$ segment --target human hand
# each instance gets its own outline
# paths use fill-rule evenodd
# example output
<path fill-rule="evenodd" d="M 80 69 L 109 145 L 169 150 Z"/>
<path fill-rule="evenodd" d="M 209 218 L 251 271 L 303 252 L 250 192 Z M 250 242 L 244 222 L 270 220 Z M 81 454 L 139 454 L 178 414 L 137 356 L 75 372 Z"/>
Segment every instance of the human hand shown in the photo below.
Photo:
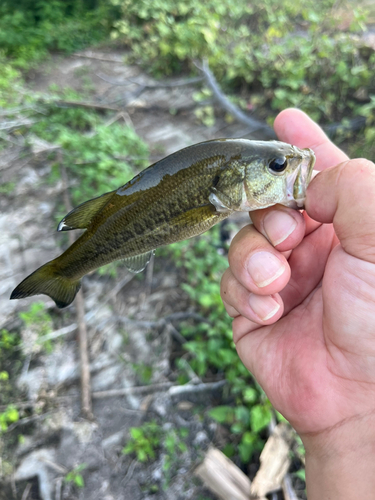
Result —
<path fill-rule="evenodd" d="M 308 453 L 318 448 L 323 455 L 329 453 L 329 446 L 340 454 L 340 438 L 347 427 L 354 440 L 341 439 L 342 447 L 366 447 L 370 442 L 375 453 L 375 184 L 375 165 L 367 160 L 349 160 L 345 154 L 330 142 L 320 128 L 301 111 L 289 109 L 279 114 L 275 122 L 275 129 L 280 140 L 314 150 L 317 158 L 316 170 L 325 170 L 313 180 L 307 190 L 306 210 L 303 214 L 280 205 L 251 213 L 253 223 L 239 232 L 233 240 L 229 253 L 229 268 L 222 277 L 221 295 L 228 313 L 233 317 L 233 334 L 238 352 L 245 366 L 253 373 L 276 409 L 288 419 L 302 437 Z"/>

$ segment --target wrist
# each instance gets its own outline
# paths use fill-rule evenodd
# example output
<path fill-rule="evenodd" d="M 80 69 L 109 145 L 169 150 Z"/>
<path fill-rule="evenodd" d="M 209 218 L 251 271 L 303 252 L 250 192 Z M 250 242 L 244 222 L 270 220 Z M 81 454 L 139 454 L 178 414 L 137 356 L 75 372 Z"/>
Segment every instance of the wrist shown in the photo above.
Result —
<path fill-rule="evenodd" d="M 306 479 L 307 491 L 309 500 L 359 500 L 373 500 L 375 493 L 375 412 L 364 416 L 356 417 L 346 420 L 319 434 L 310 434 L 301 436 L 306 452 Z"/>

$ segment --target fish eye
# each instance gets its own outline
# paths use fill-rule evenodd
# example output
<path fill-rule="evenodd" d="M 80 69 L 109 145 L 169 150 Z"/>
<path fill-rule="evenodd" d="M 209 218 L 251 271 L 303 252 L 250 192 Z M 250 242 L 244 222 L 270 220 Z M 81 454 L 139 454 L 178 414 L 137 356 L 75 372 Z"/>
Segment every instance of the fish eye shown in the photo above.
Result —
<path fill-rule="evenodd" d="M 269 162 L 269 166 L 270 170 L 277 174 L 283 172 L 286 168 L 288 163 L 286 158 L 274 158 Z"/>

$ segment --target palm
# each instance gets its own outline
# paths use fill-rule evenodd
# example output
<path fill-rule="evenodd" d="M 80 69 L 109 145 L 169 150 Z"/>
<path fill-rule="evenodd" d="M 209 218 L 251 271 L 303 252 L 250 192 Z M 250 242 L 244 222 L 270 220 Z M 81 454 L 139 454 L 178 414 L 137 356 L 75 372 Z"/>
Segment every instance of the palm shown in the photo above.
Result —
<path fill-rule="evenodd" d="M 257 366 L 249 366 L 256 376 L 275 407 L 288 418 L 300 433 L 318 432 L 358 413 L 364 412 L 372 407 L 372 399 L 368 397 L 369 387 L 361 382 L 369 377 L 369 366 L 363 366 L 363 360 L 357 356 L 364 351 L 368 352 L 369 361 L 374 353 L 375 333 L 372 337 L 367 330 L 353 341 L 350 335 L 345 335 L 345 331 L 353 331 L 348 319 L 357 317 L 347 306 L 353 303 L 352 294 L 357 276 L 342 272 L 351 258 L 338 245 L 331 251 L 334 234 L 332 226 L 322 226 L 306 237 L 292 253 L 289 260 L 292 270 L 292 277 L 286 288 L 280 293 L 285 305 L 285 316 L 275 324 L 251 332 L 252 344 L 257 346 L 257 351 L 250 356 L 257 359 Z M 364 324 L 374 324 L 375 314 L 371 317 L 371 304 L 362 301 L 355 304 L 356 310 L 362 309 L 364 315 L 362 319 Z M 347 399 L 347 394 L 357 393 L 358 406 L 354 407 Z M 239 317 L 233 321 L 234 331 L 247 319 Z M 240 341 L 238 348 L 246 365 L 246 355 Z M 375 383 L 375 365 L 371 376 Z M 335 319 L 332 325 L 331 318 L 333 313 Z M 256 335 L 262 340 L 257 344 Z M 361 365 L 355 362 L 361 359 Z"/>
<path fill-rule="evenodd" d="M 307 229 L 302 241 L 291 246 L 292 252 L 287 254 L 291 272 L 291 279 L 279 294 L 285 306 L 282 318 L 272 324 L 261 326 L 240 312 L 233 322 L 233 331 L 238 351 L 244 363 L 255 376 L 276 408 L 284 415 L 301 434 L 320 432 L 356 415 L 362 415 L 372 410 L 375 387 L 375 268 L 374 241 L 367 236 L 374 232 L 368 228 L 375 223 L 373 216 L 366 219 L 363 213 L 363 206 L 369 206 L 375 194 L 368 189 L 368 200 L 363 199 L 352 214 L 349 208 L 338 210 L 334 220 L 342 246 L 339 242 L 332 225 L 315 223 L 306 215 Z M 322 169 L 345 160 L 345 155 L 320 135 L 315 127 L 305 120 L 304 127 L 293 126 L 293 121 L 304 120 L 300 113 L 289 110 L 287 117 L 288 129 L 282 131 L 281 120 L 277 126 L 280 138 L 301 147 L 312 147 L 317 153 L 317 166 Z M 232 258 L 232 272 L 241 283 L 241 266 Z M 328 221 L 318 217 L 319 209 L 308 205 L 307 210 L 317 220 Z M 234 243 L 236 258 L 240 261 L 241 243 Z M 367 188 L 366 181 L 360 190 L 361 197 Z M 318 198 L 315 193 L 314 205 L 319 207 Z M 347 191 L 351 194 L 351 187 L 347 185 Z M 259 231 L 259 221 L 254 223 Z M 264 245 L 258 237 L 258 245 Z M 231 307 L 235 312 L 235 301 Z"/>

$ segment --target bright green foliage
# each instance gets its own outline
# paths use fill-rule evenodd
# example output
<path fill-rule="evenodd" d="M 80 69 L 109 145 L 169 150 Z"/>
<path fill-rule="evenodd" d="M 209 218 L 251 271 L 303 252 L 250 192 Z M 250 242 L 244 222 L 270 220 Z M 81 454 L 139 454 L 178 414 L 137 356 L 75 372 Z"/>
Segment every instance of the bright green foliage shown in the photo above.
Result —
<path fill-rule="evenodd" d="M 132 363 L 132 367 L 134 371 L 139 379 L 140 384 L 146 384 L 150 383 L 153 374 L 153 370 L 152 366 L 142 363 L 138 364 L 134 363 Z"/>
<path fill-rule="evenodd" d="M 148 148 L 131 127 L 126 126 L 116 123 L 109 125 L 103 124 L 96 113 L 78 108 L 61 108 L 51 107 L 47 116 L 42 118 L 32 129 L 35 134 L 48 141 L 62 145 L 63 159 L 69 174 L 69 178 L 72 182 L 71 195 L 74 206 L 89 199 L 120 187 L 132 178 L 136 172 L 148 165 Z M 58 164 L 52 179 L 58 178 L 60 173 Z"/>
<path fill-rule="evenodd" d="M 165 479 L 163 485 L 164 489 L 167 488 L 173 473 L 178 467 L 182 465 L 181 461 L 183 453 L 187 451 L 187 446 L 184 440 L 188 435 L 188 428 L 181 428 L 176 430 L 172 429 L 164 432 L 163 446 L 164 456 L 163 470 L 165 475 Z"/>
<path fill-rule="evenodd" d="M 8 61 L 6 59 L 3 52 L 0 49 L 0 65 L 1 69 L 0 74 L 0 107 L 6 107 L 16 99 L 19 88 L 19 84 L 20 74 L 18 70 Z"/>
<path fill-rule="evenodd" d="M 85 463 L 82 463 L 77 466 L 71 471 L 66 474 L 65 478 L 64 478 L 66 482 L 71 483 L 72 483 L 79 488 L 83 488 L 85 485 L 83 477 L 81 473 L 87 466 Z"/>
<path fill-rule="evenodd" d="M 5 329 L 1 329 L 0 334 L 0 354 L 2 350 L 3 351 L 12 350 L 19 342 L 19 336 Z"/>
<path fill-rule="evenodd" d="M 350 29 L 361 30 L 365 15 L 358 10 L 354 10 L 354 20 L 349 31 L 337 30 L 335 24 L 335 0 L 314 1 L 270 0 L 250 3 L 246 0 L 240 0 L 234 3 L 230 0 L 187 1 L 161 0 L 150 2 L 146 0 L 112 0 L 113 4 L 122 8 L 123 18 L 115 24 L 114 36 L 118 36 L 132 47 L 131 58 L 146 65 L 159 75 L 177 71 L 183 67 L 192 67 L 192 60 L 206 57 L 220 84 L 224 89 L 240 87 L 251 95 L 250 108 L 269 106 L 276 111 L 289 106 L 298 106 L 308 112 L 316 120 L 340 120 L 346 115 L 352 115 L 358 104 L 354 95 L 359 87 L 373 85 L 372 71 L 375 61 L 375 54 L 361 57 Z M 200 109 L 201 119 L 212 125 L 212 110 Z"/>
<path fill-rule="evenodd" d="M 80 49 L 86 46 L 103 40 L 109 33 L 112 23 L 117 18 L 117 9 L 104 0 L 95 1 L 87 0 L 76 1 L 72 0 L 40 0 L 36 1 L 28 0 L 14 2 L 10 0 L 3 0 L 0 5 L 0 48 L 4 51 L 5 55 L 12 58 L 18 67 L 27 68 L 46 57 L 48 50 L 57 50 L 69 52 Z"/>
<path fill-rule="evenodd" d="M 8 429 L 9 425 L 18 421 L 19 419 L 19 415 L 18 411 L 16 407 L 12 405 L 8 405 L 8 406 L 4 412 L 0 412 L 0 434 Z"/>
<path fill-rule="evenodd" d="M 271 409 L 269 405 L 259 404 L 252 407 L 250 413 L 250 424 L 252 429 L 254 433 L 258 433 L 258 432 L 266 427 L 270 423 L 272 415 L 271 413 Z"/>
<path fill-rule="evenodd" d="M 33 302 L 28 311 L 22 312 L 19 313 L 19 317 L 23 320 L 25 327 L 35 332 L 39 338 L 46 335 L 52 331 L 52 327 L 53 325 L 51 316 L 48 313 L 45 308 L 45 304 L 42 302 Z M 48 341 L 44 341 L 43 346 L 44 350 L 48 353 L 52 351 L 53 347 L 51 340 L 46 340 Z"/>
<path fill-rule="evenodd" d="M 190 354 L 189 364 L 200 377 L 210 377 L 214 374 L 221 374 L 228 382 L 226 389 L 232 400 L 231 405 L 224 405 L 213 408 L 208 412 L 211 418 L 229 427 L 240 458 L 246 462 L 254 451 L 259 450 L 264 443 L 259 433 L 269 424 L 271 413 L 270 404 L 257 384 L 253 381 L 251 376 L 238 357 L 232 338 L 231 319 L 227 314 L 220 298 L 220 277 L 228 265 L 227 258 L 217 249 L 221 247 L 219 227 L 215 226 L 208 232 L 195 239 L 175 244 L 161 251 L 165 253 L 172 251 L 175 261 L 186 269 L 186 282 L 181 285 L 198 307 L 202 316 L 210 322 L 183 326 L 181 332 L 188 340 L 183 346 Z M 226 450 L 229 454 L 233 453 L 232 446 Z"/>
<path fill-rule="evenodd" d="M 49 314 L 45 310 L 45 304 L 42 302 L 33 302 L 28 311 L 22 312 L 19 313 L 19 316 L 23 321 L 26 327 L 38 325 L 39 332 L 42 336 L 50 332 L 51 322 L 51 318 Z"/>
<path fill-rule="evenodd" d="M 127 444 L 122 451 L 125 454 L 130 454 L 134 453 L 140 462 L 144 462 L 155 459 L 155 454 L 156 450 L 160 445 L 162 434 L 162 428 L 154 421 L 150 422 L 147 422 L 140 427 L 134 427 L 130 429 L 130 438 Z"/>
<path fill-rule="evenodd" d="M 187 451 L 187 446 L 185 442 L 189 432 L 187 428 L 181 428 L 177 429 L 171 428 L 163 428 L 155 421 L 145 423 L 139 427 L 130 428 L 130 438 L 127 444 L 122 451 L 125 454 L 135 454 L 137 458 L 140 462 L 145 462 L 156 459 L 156 451 L 159 449 L 163 457 L 163 464 L 162 469 L 164 473 L 163 489 L 167 487 L 173 474 L 181 464 L 183 458 L 183 454 Z"/>

